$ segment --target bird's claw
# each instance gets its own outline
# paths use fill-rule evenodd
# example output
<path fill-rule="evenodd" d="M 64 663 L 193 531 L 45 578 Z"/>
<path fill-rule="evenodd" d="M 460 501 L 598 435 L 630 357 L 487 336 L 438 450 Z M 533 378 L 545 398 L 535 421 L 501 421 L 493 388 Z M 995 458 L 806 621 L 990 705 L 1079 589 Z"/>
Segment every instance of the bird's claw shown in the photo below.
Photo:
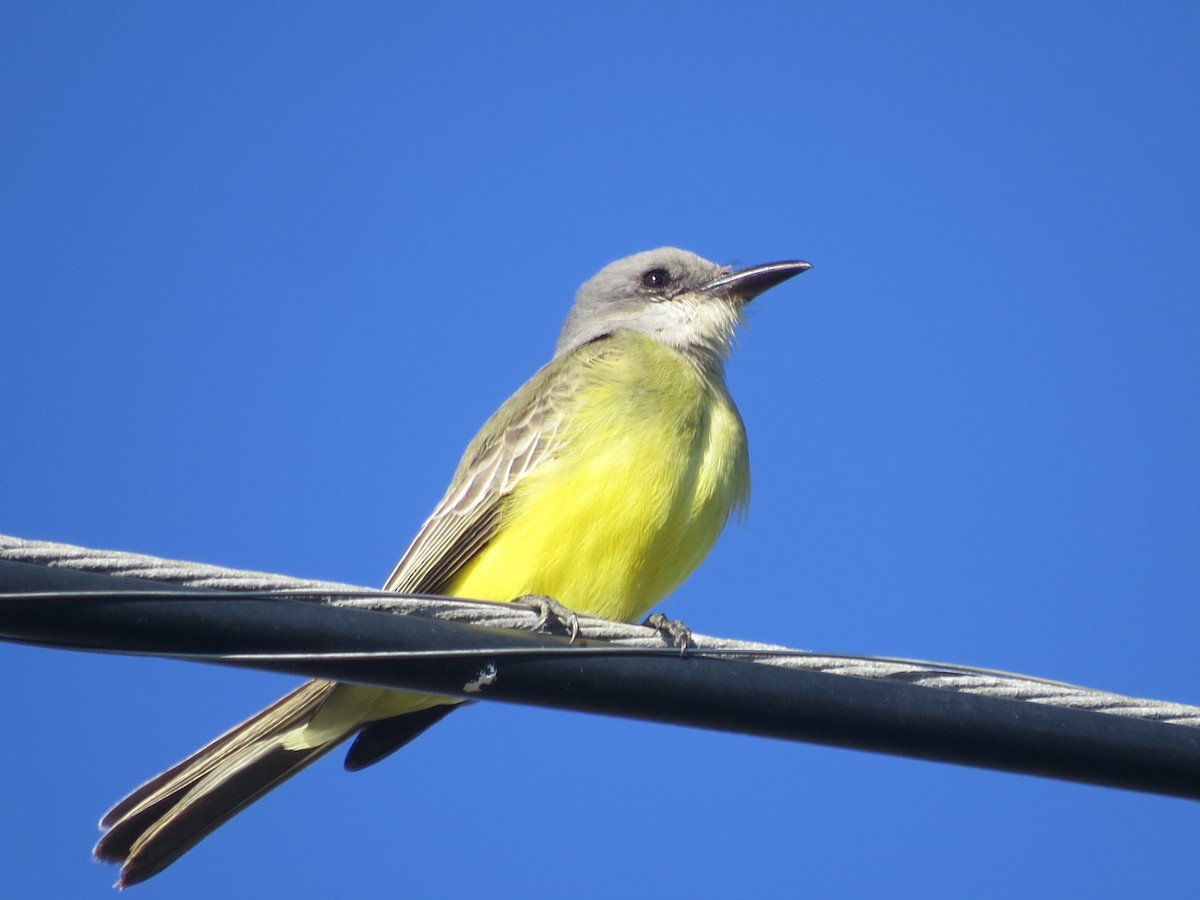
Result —
<path fill-rule="evenodd" d="M 540 615 L 534 630 L 545 631 L 552 630 L 551 621 L 560 625 L 568 632 L 570 643 L 574 643 L 580 632 L 580 624 L 577 615 L 571 610 L 550 596 L 530 594 L 519 597 L 515 602 L 519 602 L 530 607 Z"/>
<path fill-rule="evenodd" d="M 668 639 L 681 650 L 681 654 L 692 645 L 692 633 L 690 629 L 682 620 L 670 619 L 661 613 L 653 613 L 646 618 L 642 624 L 657 631 L 664 637 Z"/>

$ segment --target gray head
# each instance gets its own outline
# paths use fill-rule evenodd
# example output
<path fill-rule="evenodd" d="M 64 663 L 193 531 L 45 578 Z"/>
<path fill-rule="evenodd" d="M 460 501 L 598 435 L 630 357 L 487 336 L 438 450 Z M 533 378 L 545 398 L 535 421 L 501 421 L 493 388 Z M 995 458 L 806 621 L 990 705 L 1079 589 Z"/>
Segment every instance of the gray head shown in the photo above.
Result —
<path fill-rule="evenodd" d="M 781 262 L 734 271 L 677 248 L 662 248 L 626 257 L 606 266 L 581 287 L 559 337 L 555 356 L 563 355 L 584 344 L 620 329 L 644 333 L 685 354 L 703 368 L 719 371 L 728 353 L 745 305 L 763 291 L 811 267 L 808 263 L 797 261 Z"/>

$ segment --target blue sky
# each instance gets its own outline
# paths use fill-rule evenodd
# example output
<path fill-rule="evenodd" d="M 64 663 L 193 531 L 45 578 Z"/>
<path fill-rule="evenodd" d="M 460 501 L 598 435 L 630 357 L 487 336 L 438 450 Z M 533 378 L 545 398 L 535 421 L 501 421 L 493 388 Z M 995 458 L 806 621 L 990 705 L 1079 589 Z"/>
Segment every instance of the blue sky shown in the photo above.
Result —
<path fill-rule="evenodd" d="M 463 446 L 489 413 L 548 357 L 575 288 L 608 260 L 667 243 L 733 264 L 805 257 L 815 268 L 757 303 L 728 375 L 750 434 L 755 487 L 749 516 L 663 608 L 701 632 L 831 651 L 914 657 L 1002 668 L 1136 695 L 1200 703 L 1194 660 L 1200 624 L 1200 320 L 1195 267 L 1200 224 L 1200 10 L 1190 4 L 881 2 L 709 5 L 7 4 L 0 13 L 0 262 L 6 438 L 0 445 L 0 533 L 377 585 L 440 494 Z M 1190 802 L 845 751 L 491 704 L 452 717 L 384 765 L 353 776 L 326 760 L 236 819 L 136 895 L 151 898 L 367 895 L 660 896 L 681 888 L 702 895 L 1177 896 L 1193 892 L 1198 809 Z M 7 780 L 0 832 L 12 896 L 105 896 L 116 871 L 89 862 L 97 816 L 125 791 L 284 691 L 288 679 L 204 667 L 0 646 Z"/>

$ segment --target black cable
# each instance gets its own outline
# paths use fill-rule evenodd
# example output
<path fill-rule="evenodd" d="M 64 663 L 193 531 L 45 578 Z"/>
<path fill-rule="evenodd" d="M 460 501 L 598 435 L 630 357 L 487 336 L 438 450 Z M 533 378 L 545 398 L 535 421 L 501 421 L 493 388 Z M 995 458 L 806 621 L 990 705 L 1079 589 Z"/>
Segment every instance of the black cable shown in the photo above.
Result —
<path fill-rule="evenodd" d="M 280 597 L 279 593 L 232 592 L 173 587 L 150 581 L 0 560 L 0 621 L 0 636 L 11 640 L 79 650 L 157 655 L 456 696 L 561 708 L 853 748 L 1200 799 L 1200 728 L 924 687 L 907 682 L 841 676 L 705 655 L 581 642 L 577 647 L 563 637 L 479 626 Z"/>

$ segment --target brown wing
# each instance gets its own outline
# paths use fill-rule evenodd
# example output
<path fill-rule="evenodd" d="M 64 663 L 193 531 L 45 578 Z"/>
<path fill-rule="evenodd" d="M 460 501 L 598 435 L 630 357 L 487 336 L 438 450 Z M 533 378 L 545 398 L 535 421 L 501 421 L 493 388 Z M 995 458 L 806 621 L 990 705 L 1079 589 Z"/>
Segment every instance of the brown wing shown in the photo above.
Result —
<path fill-rule="evenodd" d="M 581 347 L 544 367 L 494 413 L 469 445 L 445 495 L 411 543 L 384 584 L 384 590 L 419 593 L 439 593 L 475 554 L 491 540 L 500 524 L 504 502 L 522 478 L 555 453 L 564 437 L 564 421 L 573 397 L 595 360 L 612 352 L 603 340 Z"/>

